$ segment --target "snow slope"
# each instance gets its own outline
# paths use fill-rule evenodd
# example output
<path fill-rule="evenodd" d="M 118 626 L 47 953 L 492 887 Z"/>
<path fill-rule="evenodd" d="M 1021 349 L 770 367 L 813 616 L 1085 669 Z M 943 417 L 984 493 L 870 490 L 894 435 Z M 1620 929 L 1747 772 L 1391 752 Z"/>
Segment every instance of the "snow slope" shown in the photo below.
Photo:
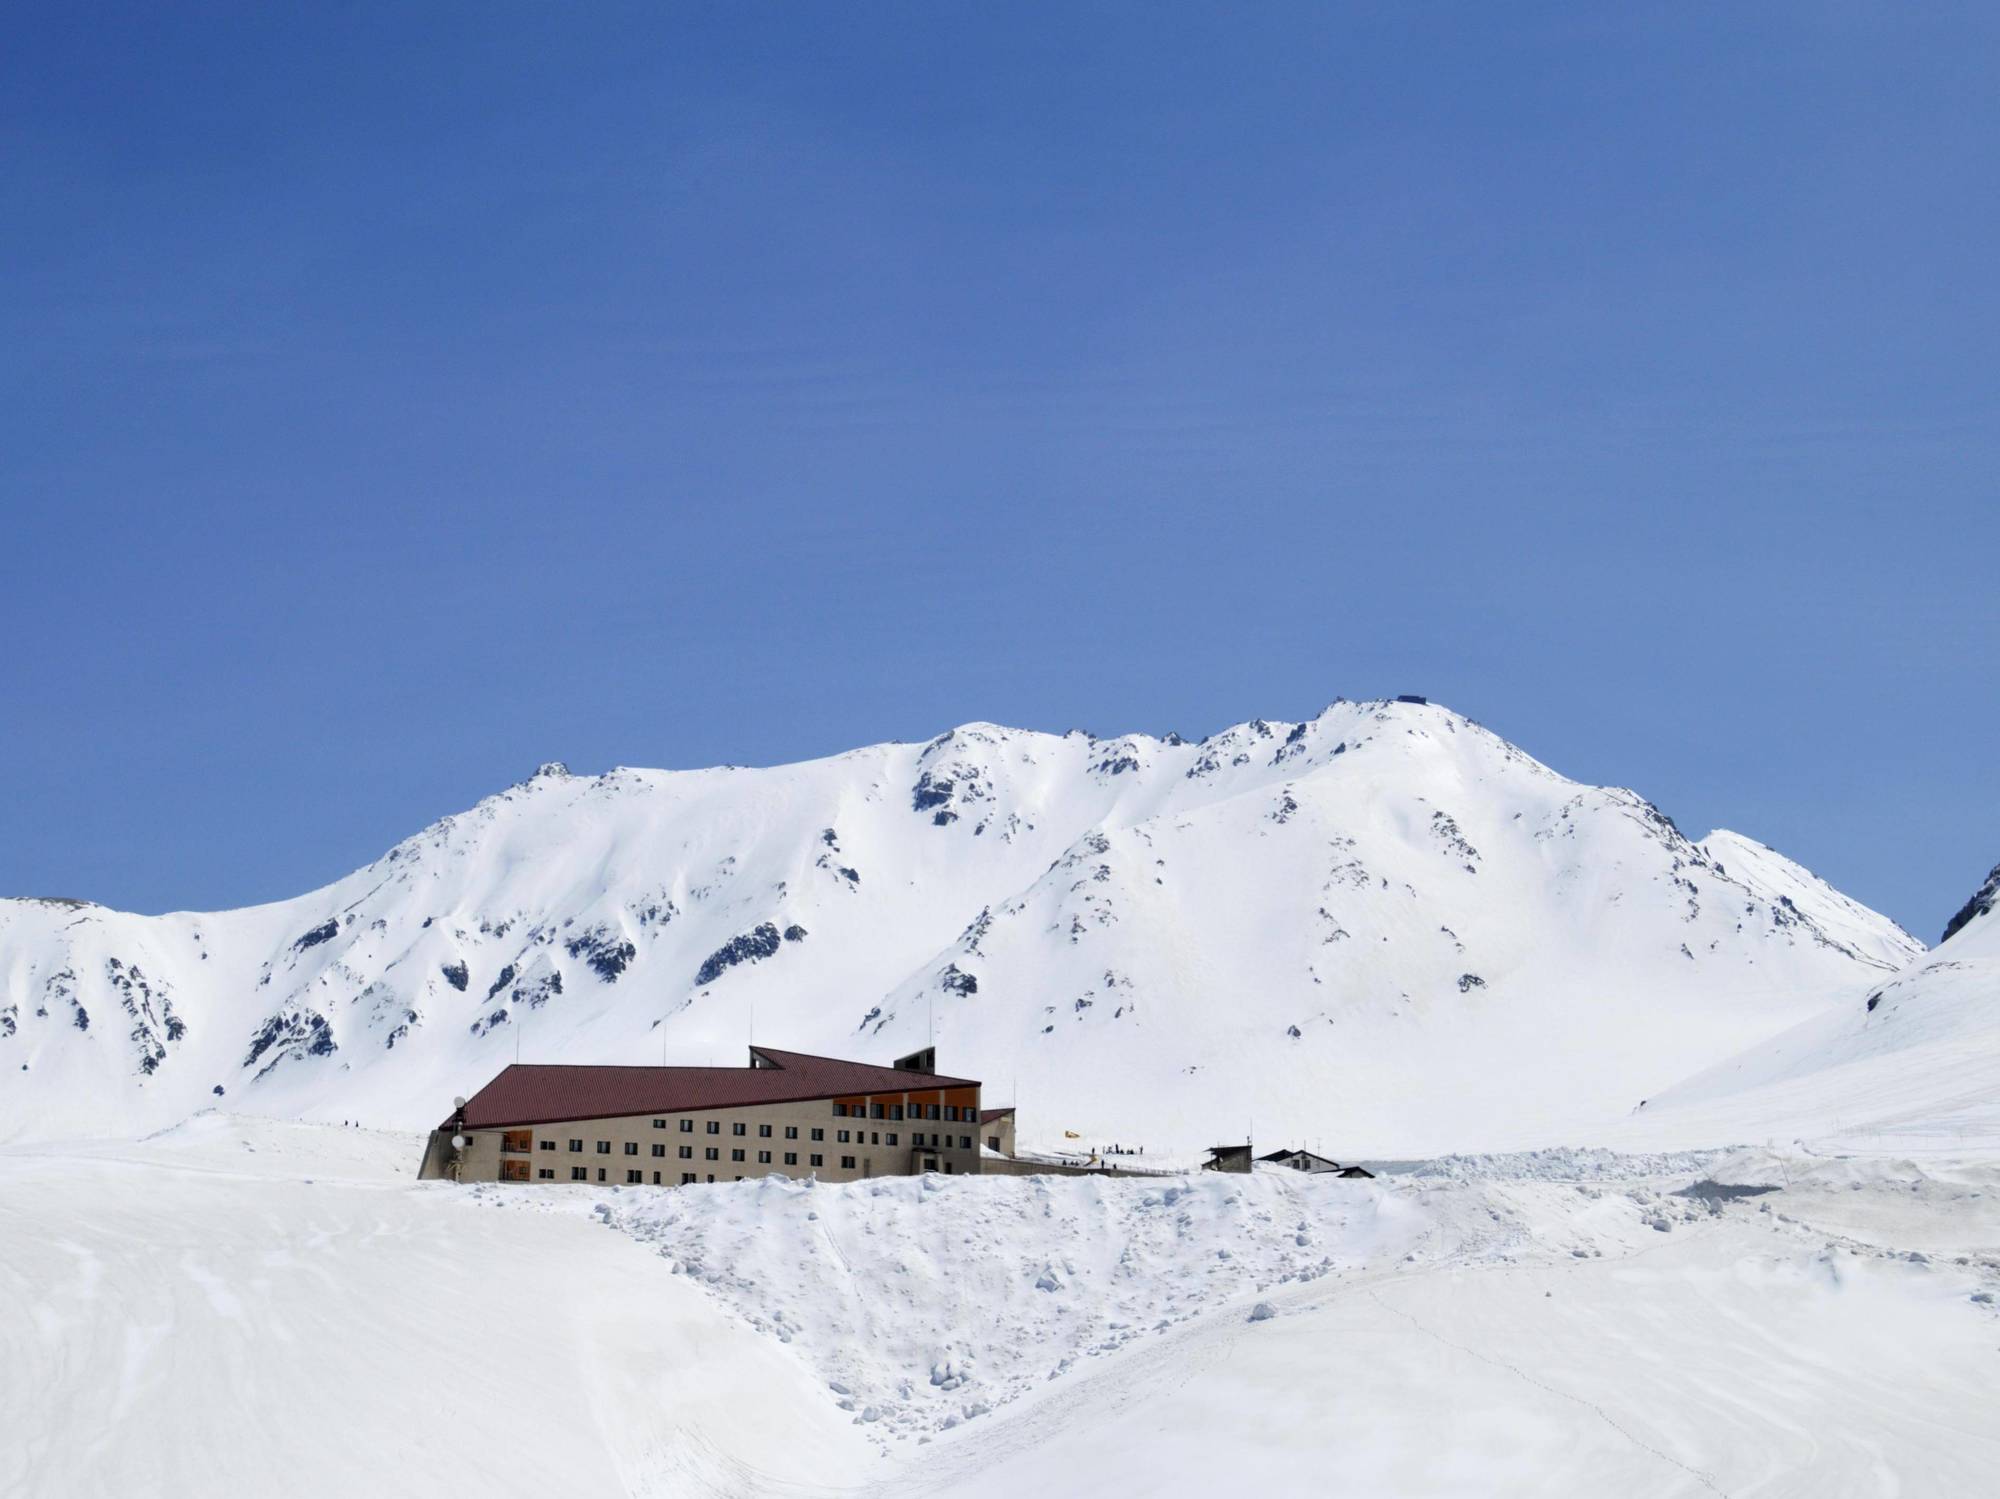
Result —
<path fill-rule="evenodd" d="M 1962 1150 L 2000 1145 L 2000 915 L 2000 868 L 1996 868 L 1948 927 L 1945 941 L 1898 974 L 1822 1016 L 1814 1017 L 1661 1093 L 1617 1139 L 1713 1142 L 1805 1137 L 1845 1141 L 1850 1148 Z"/>
<path fill-rule="evenodd" d="M 2000 1452 L 1990 1393 L 2000 1326 L 2000 1175 L 1993 1160 L 1920 1164 L 1766 1151 L 1634 1158 L 1573 1150 L 1454 1160 L 1369 1183 L 1275 1172 L 1163 1180 L 965 1178 L 817 1186 L 761 1181 L 694 1189 L 502 1190 L 411 1181 L 414 1137 L 208 1114 L 149 1140 L 0 1148 L 0 1495 L 185 1499 L 225 1494 L 511 1499 L 511 1495 L 763 1496 L 1198 1495 L 1251 1474 L 1267 1495 L 1798 1496 L 1899 1493 L 1961 1499 L 1988 1494 Z"/>
<path fill-rule="evenodd" d="M 1767 849 L 1725 833 L 1694 844 L 1637 794 L 1571 782 L 1466 719 L 1431 704 L 1339 702 L 1306 723 L 1249 722 L 1204 740 L 1054 736 L 973 723 L 924 744 L 884 744 L 797 766 L 570 775 L 558 765 L 427 829 L 341 881 L 300 898 L 242 911 L 143 917 L 72 902 L 0 901 L 0 1139 L 139 1133 L 213 1104 L 278 1116 L 424 1127 L 509 1061 L 740 1061 L 747 1039 L 881 1060 L 936 1038 L 944 1066 L 988 1081 L 990 1102 L 1018 1101 L 1025 1145 L 1079 1133 L 1185 1151 L 1246 1133 L 1317 1140 L 1345 1155 L 1530 1144 L 1567 1136 L 1898 971 L 1921 945 Z"/>

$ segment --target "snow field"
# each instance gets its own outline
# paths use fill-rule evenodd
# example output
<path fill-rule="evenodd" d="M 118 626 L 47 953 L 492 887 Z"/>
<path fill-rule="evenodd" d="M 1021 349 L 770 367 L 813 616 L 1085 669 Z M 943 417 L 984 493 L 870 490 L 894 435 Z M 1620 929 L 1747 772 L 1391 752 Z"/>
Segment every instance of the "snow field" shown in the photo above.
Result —
<path fill-rule="evenodd" d="M 209 1114 L 153 1138 L 0 1150 L 0 1496 L 303 1496 L 786 1495 L 799 1499 L 1045 1494 L 1198 1495 L 1254 1477 L 1263 1495 L 1820 1498 L 1828 1494 L 1984 1499 L 2000 1466 L 2000 1158 L 1839 1157 L 1772 1149 L 1624 1158 L 1599 1150 L 1453 1158 L 1361 1183 L 1266 1170 L 1250 1177 L 898 1179 L 827 1187 L 771 1180 L 685 1190 L 462 1187 L 412 1181 L 416 1138 Z"/>
<path fill-rule="evenodd" d="M 1173 1179 L 922 1177 L 828 1186 L 773 1177 L 694 1190 L 629 1188 L 584 1199 L 558 1189 L 470 1188 L 495 1203 L 591 1212 L 620 1232 L 656 1248 L 670 1270 L 699 1284 L 757 1329 L 790 1346 L 822 1379 L 838 1407 L 884 1442 L 952 1430 L 1125 1346 L 1197 1317 L 1231 1315 L 1265 1292 L 1405 1255 L 1432 1229 L 1408 1196 L 1375 1183 L 1262 1172 L 1250 1177 L 1197 1173 Z"/>

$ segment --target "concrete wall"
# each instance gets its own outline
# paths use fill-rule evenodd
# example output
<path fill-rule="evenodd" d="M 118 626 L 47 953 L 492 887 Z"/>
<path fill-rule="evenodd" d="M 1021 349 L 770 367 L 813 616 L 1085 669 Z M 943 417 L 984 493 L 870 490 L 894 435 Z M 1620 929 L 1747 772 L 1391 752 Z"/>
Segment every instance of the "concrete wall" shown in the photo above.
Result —
<path fill-rule="evenodd" d="M 517 1130 L 466 1130 L 469 1144 L 458 1160 L 459 1181 L 500 1181 L 504 1164 L 525 1171 L 527 1181 L 567 1183 L 579 1167 L 585 1175 L 577 1185 L 624 1185 L 635 1170 L 641 1184 L 678 1185 L 691 1172 L 697 1183 L 723 1182 L 777 1173 L 836 1182 L 915 1173 L 934 1160 L 933 1169 L 961 1174 L 978 1173 L 980 1132 L 977 1122 L 836 1117 L 831 1100 L 533 1125 Z M 450 1131 L 443 1131 L 443 1152 L 427 1147 L 422 1176 L 448 1176 Z M 504 1149 L 509 1134 L 526 1136 L 526 1151 Z M 949 1145 L 917 1145 L 917 1138 L 949 1140 Z"/>
<path fill-rule="evenodd" d="M 1015 1133 L 1015 1116 L 1010 1112 L 980 1127 L 979 1142 L 1007 1156 L 1013 1156 L 1016 1150 Z"/>

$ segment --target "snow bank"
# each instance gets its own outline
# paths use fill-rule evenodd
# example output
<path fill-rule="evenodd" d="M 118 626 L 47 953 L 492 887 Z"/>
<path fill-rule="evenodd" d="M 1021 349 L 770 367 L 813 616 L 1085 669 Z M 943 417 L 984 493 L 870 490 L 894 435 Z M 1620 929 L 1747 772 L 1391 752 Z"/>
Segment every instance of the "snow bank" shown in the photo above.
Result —
<path fill-rule="evenodd" d="M 1407 1196 L 1368 1182 L 1262 1173 L 1251 1177 L 1210 1175 L 1151 1182 L 1082 1178 L 908 1178 L 830 1186 L 774 1178 L 689 1191 L 625 1191 L 598 1199 L 594 1210 L 613 1227 L 649 1245 L 761 1330 L 790 1345 L 826 1382 L 841 1406 L 883 1437 L 912 1437 L 956 1427 L 1122 1346 L 1206 1313 L 1251 1314 L 1240 1302 L 1282 1284 L 1312 1281 L 1371 1259 L 1398 1257 L 1421 1237 L 1427 1221 Z"/>

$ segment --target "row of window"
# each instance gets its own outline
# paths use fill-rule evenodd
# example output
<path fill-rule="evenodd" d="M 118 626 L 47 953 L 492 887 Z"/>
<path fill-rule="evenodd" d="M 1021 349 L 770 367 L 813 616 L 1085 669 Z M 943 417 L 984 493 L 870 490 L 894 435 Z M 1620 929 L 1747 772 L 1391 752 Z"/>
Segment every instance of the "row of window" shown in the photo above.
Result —
<path fill-rule="evenodd" d="M 730 1133 L 735 1136 L 747 1135 L 748 1127 L 746 1122 L 731 1122 Z M 694 1132 L 695 1120 L 682 1117 L 678 1122 L 680 1132 L 688 1133 Z M 706 1134 L 720 1134 L 722 1121 L 709 1120 L 704 1122 Z M 762 1138 L 772 1138 L 774 1126 L 760 1123 L 757 1127 L 757 1135 Z M 799 1127 L 784 1126 L 784 1139 L 799 1139 Z M 651 1125 L 657 1129 L 666 1129 L 669 1121 L 664 1118 L 654 1118 Z M 811 1139 L 820 1140 L 824 1139 L 824 1129 L 814 1127 L 810 1132 Z"/>
<path fill-rule="evenodd" d="M 832 1106 L 835 1117 L 862 1117 L 900 1121 L 905 1118 L 905 1106 L 901 1104 L 872 1103 L 864 1106 L 837 1102 Z M 912 1120 L 924 1119 L 957 1122 L 974 1122 L 977 1111 L 969 1106 L 908 1105 L 908 1118 Z"/>
<path fill-rule="evenodd" d="M 833 1105 L 835 1116 L 900 1121 L 906 1116 L 903 1104 L 860 1106 L 837 1103 Z M 969 1107 L 929 1105 L 910 1105 L 907 1116 L 913 1120 L 973 1120 L 977 1111 Z M 502 1153 L 526 1153 L 530 1148 L 531 1130 L 510 1130 L 503 1133 Z M 747 1136 L 749 1125 L 744 1121 L 730 1121 L 730 1134 L 737 1137 Z M 950 1147 L 952 1137 L 932 1134 L 929 1142 L 932 1147 Z M 704 1120 L 706 1134 L 720 1135 L 723 1121 Z M 680 1133 L 694 1133 L 695 1120 L 687 1118 L 678 1119 Z M 570 1153 L 583 1153 L 584 1141 L 573 1137 L 566 1142 Z M 536 1142 L 541 1151 L 555 1151 L 558 1142 L 551 1137 Z M 757 1125 L 758 1138 L 773 1138 L 774 1125 L 768 1124 Z M 783 1139 L 799 1139 L 799 1126 L 783 1125 Z M 816 1142 L 825 1140 L 825 1128 L 811 1126 L 808 1137 Z M 611 1141 L 596 1141 L 596 1154 L 612 1154 Z M 653 1128 L 665 1130 L 669 1121 L 664 1118 L 652 1119 Z M 638 1155 L 638 1145 L 626 1142 L 624 1154 Z M 838 1131 L 839 1142 L 849 1143 L 851 1132 L 845 1129 Z M 917 1146 L 925 1145 L 924 1135 L 918 1132 L 911 1137 Z M 971 1148 L 971 1137 L 959 1137 L 960 1148 Z M 892 1146 L 898 1143 L 897 1134 L 889 1133 L 885 1142 Z M 869 1143 L 884 1143 L 879 1134 L 870 1134 Z M 663 1154 L 662 1147 L 655 1145 L 652 1155 Z M 853 1139 L 859 1141 L 863 1132 L 854 1132 Z"/>
<path fill-rule="evenodd" d="M 836 1133 L 838 1143 L 864 1143 L 897 1147 L 901 1141 L 898 1132 L 858 1131 L 840 1129 Z M 936 1133 L 912 1132 L 911 1145 L 920 1148 L 952 1148 L 955 1140 L 958 1149 L 971 1149 L 973 1142 L 970 1136 L 953 1136 Z M 594 1143 L 597 1155 L 612 1154 L 613 1141 L 599 1140 Z M 568 1151 L 582 1154 L 585 1143 L 580 1137 L 567 1140 Z M 623 1155 L 632 1156 L 640 1155 L 639 1143 L 623 1142 Z M 666 1156 L 665 1143 L 653 1143 L 649 1153 L 656 1158 Z M 693 1146 L 680 1145 L 677 1152 L 681 1159 L 692 1159 Z M 744 1148 L 732 1148 L 731 1159 L 739 1161 L 746 1159 Z M 557 1144 L 552 1138 L 539 1141 L 542 1150 L 554 1150 Z M 718 1147 L 705 1147 L 706 1159 L 719 1159 Z M 824 1130 L 813 1128 L 810 1136 L 815 1141 L 823 1140 Z M 770 1150 L 759 1150 L 759 1160 L 769 1163 L 771 1156 Z M 786 1152 L 786 1164 L 796 1164 L 796 1152 Z M 786 1138 L 796 1138 L 796 1128 L 788 1128 Z M 760 1134 L 769 1136 L 769 1127 L 765 1125 Z"/>
<path fill-rule="evenodd" d="M 570 1181 L 584 1182 L 591 1179 L 589 1168 L 576 1166 L 570 1169 Z M 626 1184 L 645 1184 L 646 1173 L 636 1168 L 625 1172 Z M 536 1175 L 540 1180 L 555 1180 L 555 1168 L 538 1168 Z M 814 1168 L 824 1168 L 824 1156 L 811 1153 L 808 1164 Z M 784 1152 L 784 1164 L 792 1167 L 798 1164 L 797 1152 Z M 693 1184 L 697 1178 L 694 1172 L 684 1172 L 680 1174 L 681 1184 Z M 759 1161 L 763 1164 L 771 1164 L 771 1151 L 759 1151 Z M 594 1178 L 601 1183 L 607 1180 L 607 1169 L 599 1167 Z M 855 1157 L 842 1157 L 843 1168 L 855 1169 Z M 662 1181 L 662 1173 L 656 1170 L 651 1173 L 651 1183 L 658 1186 Z M 733 1160 L 742 1161 L 744 1152 L 734 1151 Z M 711 1172 L 706 1179 L 712 1183 L 717 1179 Z M 710 1159 L 715 1159 L 715 1150 L 707 1152 Z M 736 1180 L 743 1180 L 743 1176 L 737 1173 Z"/>

